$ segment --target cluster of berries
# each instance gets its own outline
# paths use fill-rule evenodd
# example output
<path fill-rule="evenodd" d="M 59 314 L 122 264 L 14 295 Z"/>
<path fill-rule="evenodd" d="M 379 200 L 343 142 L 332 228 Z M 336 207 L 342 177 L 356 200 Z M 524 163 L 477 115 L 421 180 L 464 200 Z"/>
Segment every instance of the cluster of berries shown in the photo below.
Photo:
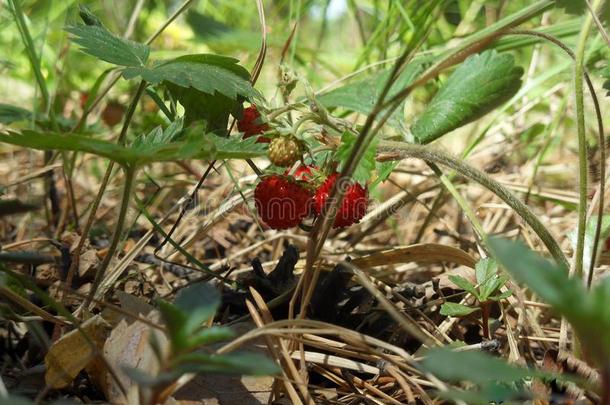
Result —
<path fill-rule="evenodd" d="M 255 203 L 259 218 L 272 229 L 286 229 L 296 227 L 309 215 L 320 215 L 326 206 L 330 204 L 329 196 L 333 189 L 339 175 L 335 172 L 323 177 L 317 167 L 300 165 L 291 176 L 289 168 L 283 175 L 276 174 L 263 177 L 257 186 L 254 193 Z M 269 129 L 268 125 L 260 121 L 260 114 L 254 105 L 244 110 L 244 114 L 238 124 L 238 129 L 244 133 L 244 138 L 259 135 L 258 142 L 270 142 L 268 153 L 269 158 L 276 166 L 291 167 L 302 157 L 302 145 L 294 136 L 275 137 L 272 141 L 260 135 Z M 368 189 L 356 183 L 349 183 L 344 191 L 344 198 L 337 212 L 333 227 L 338 228 L 346 227 L 358 222 L 365 215 L 368 204 Z"/>

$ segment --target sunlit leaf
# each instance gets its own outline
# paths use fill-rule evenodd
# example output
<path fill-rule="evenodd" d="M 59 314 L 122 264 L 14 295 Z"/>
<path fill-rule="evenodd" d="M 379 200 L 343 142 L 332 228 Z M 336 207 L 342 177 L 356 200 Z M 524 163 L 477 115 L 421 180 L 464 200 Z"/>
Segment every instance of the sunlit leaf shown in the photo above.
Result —
<path fill-rule="evenodd" d="M 211 373 L 234 374 L 257 375 L 273 375 L 279 373 L 279 368 L 273 361 L 259 353 L 245 352 L 239 352 L 220 355 L 212 355 L 198 352 L 181 356 L 175 360 L 179 364 L 178 369 L 185 373 Z"/>
<path fill-rule="evenodd" d="M 189 286 L 181 290 L 175 298 L 174 305 L 186 314 L 189 314 L 183 326 L 190 334 L 201 326 L 207 321 L 214 316 L 220 304 L 220 295 L 217 289 L 206 283 L 201 282 Z"/>
<path fill-rule="evenodd" d="M 465 351 L 457 352 L 442 348 L 430 350 L 423 361 L 423 368 L 440 378 L 449 381 L 469 381 L 475 383 L 504 382 L 512 382 L 535 376 L 539 376 L 543 374 L 535 370 L 516 367 L 510 365 L 501 359 L 492 357 L 479 352 L 471 351 Z"/>
<path fill-rule="evenodd" d="M 441 315 L 457 317 L 464 316 L 468 315 L 478 310 L 478 307 L 470 307 L 457 303 L 450 302 L 446 302 L 441 305 L 440 313 Z"/>
<path fill-rule="evenodd" d="M 509 54 L 499 54 L 495 51 L 487 51 L 483 53 L 470 56 L 456 69 L 436 95 L 423 113 L 411 128 L 413 135 L 418 143 L 426 144 L 435 140 L 447 133 L 471 122 L 483 116 L 510 99 L 520 88 L 523 69 L 515 64 L 514 57 Z"/>
<path fill-rule="evenodd" d="M 212 54 L 196 54 L 182 56 L 174 59 L 157 62 L 153 67 L 131 67 L 124 70 L 123 77 L 130 79 L 138 76 L 150 83 L 157 84 L 164 82 L 168 82 L 184 88 L 193 88 L 204 93 L 212 95 L 218 93 L 235 100 L 239 96 L 246 98 L 255 98 L 261 96 L 250 84 L 248 71 L 238 64 L 238 59 Z"/>
<path fill-rule="evenodd" d="M 101 60 L 117 65 L 124 66 L 144 66 L 148 60 L 150 49 L 147 45 L 122 38 L 108 31 L 94 15 L 81 8 L 81 16 L 87 25 L 75 25 L 69 26 L 65 29 L 71 34 L 72 41 L 80 45 L 82 51 Z"/>

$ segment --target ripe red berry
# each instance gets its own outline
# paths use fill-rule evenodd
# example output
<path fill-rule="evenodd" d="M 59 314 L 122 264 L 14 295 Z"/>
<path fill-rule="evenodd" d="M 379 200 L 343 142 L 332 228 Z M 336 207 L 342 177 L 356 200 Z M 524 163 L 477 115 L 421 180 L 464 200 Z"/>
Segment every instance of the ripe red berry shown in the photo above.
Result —
<path fill-rule="evenodd" d="M 272 175 L 262 179 L 255 189 L 254 195 L 256 208 L 259 216 L 263 222 L 273 229 L 286 229 L 298 226 L 302 219 L 308 215 L 311 203 L 312 196 L 312 192 L 305 188 L 289 177 L 281 175 Z"/>
<path fill-rule="evenodd" d="M 342 203 L 337 213 L 333 227 L 336 228 L 342 228 L 359 222 L 365 214 L 368 206 L 368 189 L 357 183 L 347 185 Z M 326 180 L 317 190 L 314 196 L 313 203 L 314 210 L 317 215 L 321 213 L 325 205 L 328 204 L 328 198 L 338 177 L 339 173 L 332 173 Z"/>
<path fill-rule="evenodd" d="M 314 170 L 317 170 L 317 167 L 313 165 L 306 165 L 300 164 L 296 169 L 292 175 L 296 180 L 310 182 L 314 177 Z M 290 168 L 283 173 L 287 176 L 290 172 Z"/>
<path fill-rule="evenodd" d="M 269 125 L 266 122 L 262 121 L 261 116 L 257 109 L 258 108 L 254 105 L 244 108 L 242 118 L 238 121 L 237 126 L 239 131 L 244 133 L 244 138 L 247 138 L 256 135 L 262 134 L 269 129 Z M 257 138 L 257 142 L 262 143 L 267 143 L 271 141 L 268 138 L 261 136 Z"/>

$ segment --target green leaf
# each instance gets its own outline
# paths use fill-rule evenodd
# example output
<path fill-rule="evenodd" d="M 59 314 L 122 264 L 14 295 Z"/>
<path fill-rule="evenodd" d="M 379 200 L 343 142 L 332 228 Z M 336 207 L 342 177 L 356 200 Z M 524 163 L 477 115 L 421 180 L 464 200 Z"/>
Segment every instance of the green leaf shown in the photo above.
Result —
<path fill-rule="evenodd" d="M 506 277 L 500 278 L 497 273 L 497 262 L 492 258 L 486 258 L 479 261 L 475 266 L 475 271 L 477 283 L 479 284 L 479 299 L 482 301 L 486 301 L 497 289 L 501 287 L 503 283 L 507 281 Z"/>
<path fill-rule="evenodd" d="M 371 113 L 382 91 L 391 72 L 391 68 L 371 75 L 367 78 L 350 83 L 318 96 L 317 101 L 327 108 L 341 107 L 367 115 Z M 420 58 L 409 63 L 392 86 L 385 100 L 387 100 L 412 83 L 419 75 L 423 71 L 424 63 L 430 60 L 427 58 Z M 393 127 L 402 127 L 404 119 L 403 109 L 404 101 L 393 114 L 389 122 Z"/>
<path fill-rule="evenodd" d="M 257 142 L 257 137 L 251 137 L 244 139 L 242 135 L 232 135 L 228 137 L 223 137 L 212 134 L 208 134 L 207 137 L 214 143 L 217 155 L 224 159 L 244 159 L 252 157 L 256 157 L 266 155 L 266 145 Z"/>
<path fill-rule="evenodd" d="M 131 379 L 136 382 L 140 385 L 145 387 L 149 387 L 154 386 L 160 384 L 166 384 L 174 381 L 179 378 L 181 374 L 176 371 L 161 373 L 155 376 L 151 375 L 140 369 L 131 367 L 122 367 L 123 372 Z"/>
<path fill-rule="evenodd" d="M 393 171 L 397 166 L 401 162 L 397 161 L 376 162 L 375 163 L 376 168 L 377 176 L 374 180 L 369 187 L 370 190 L 374 189 L 378 185 L 382 183 L 387 180 Z"/>
<path fill-rule="evenodd" d="M 492 251 L 499 263 L 519 282 L 525 284 L 549 304 L 555 307 L 565 314 L 572 312 L 576 313 L 582 306 L 583 301 L 586 297 L 586 292 L 581 282 L 567 277 L 567 269 L 561 269 L 552 263 L 533 252 L 520 242 L 515 242 L 491 237 L 489 244 Z"/>
<path fill-rule="evenodd" d="M 192 353 L 178 357 L 174 360 L 180 365 L 176 368 L 182 373 L 213 373 L 234 374 L 257 375 L 273 375 L 279 373 L 279 368 L 274 362 L 261 354 L 249 352 L 239 352 L 220 355 L 212 355 L 201 353 Z"/>
<path fill-rule="evenodd" d="M 450 302 L 446 302 L 441 305 L 440 313 L 441 315 L 457 317 L 465 316 L 470 314 L 480 309 L 476 307 L 470 307 L 457 303 Z"/>
<path fill-rule="evenodd" d="M 193 88 L 203 93 L 212 95 L 218 93 L 234 100 L 239 96 L 250 99 L 260 97 L 260 95 L 250 84 L 248 71 L 238 64 L 238 59 L 212 54 L 196 54 L 182 56 L 174 59 L 158 62 L 152 68 L 142 67 L 131 67 L 124 70 L 123 75 L 127 80 L 138 76 L 150 83 L 157 84 L 164 82 L 172 83 L 178 86 L 186 88 Z"/>
<path fill-rule="evenodd" d="M 153 147 L 160 145 L 165 145 L 175 141 L 182 131 L 182 119 L 178 119 L 170 124 L 167 128 L 163 129 L 161 126 L 157 126 L 147 134 L 140 137 L 136 138 L 132 144 L 132 147 L 140 148 Z"/>
<path fill-rule="evenodd" d="M 145 66 L 149 57 L 150 49 L 147 45 L 124 39 L 113 34 L 101 25 L 72 25 L 65 29 L 72 35 L 71 40 L 79 45 L 82 51 L 101 60 L 117 65 L 134 67 Z"/>
<path fill-rule="evenodd" d="M 169 338 L 173 353 L 176 353 L 189 348 L 189 335 L 185 329 L 185 325 L 188 320 L 188 314 L 176 306 L 163 300 L 159 299 L 157 302 L 158 307 L 167 329 L 167 334 Z"/>
<path fill-rule="evenodd" d="M 193 333 L 207 321 L 214 316 L 220 304 L 220 295 L 217 289 L 203 282 L 199 282 L 181 290 L 177 295 L 174 304 L 174 305 L 189 316 L 183 326 L 187 330 L 189 334 Z"/>
<path fill-rule="evenodd" d="M 23 108 L 7 104 L 0 103 L 0 124 L 10 124 L 14 122 L 29 120 L 32 116 L 32 112 Z"/>
<path fill-rule="evenodd" d="M 469 292 L 471 294 L 475 297 L 478 298 L 479 294 L 475 287 L 468 280 L 463 277 L 455 275 L 451 275 L 447 278 L 452 282 L 459 287 L 465 291 Z"/>
<path fill-rule="evenodd" d="M 411 128 L 413 134 L 417 142 L 423 144 L 429 143 L 449 132 L 478 119 L 510 99 L 520 88 L 523 69 L 515 64 L 513 56 L 509 54 L 499 54 L 495 51 L 487 51 L 481 54 L 472 55 L 463 62 L 449 78 L 443 87 L 435 96 L 425 111 Z"/>
<path fill-rule="evenodd" d="M 587 5 L 585 1 L 565 0 L 555 0 L 556 6 L 558 8 L 562 8 L 568 14 L 578 15 L 582 15 L 588 13 L 588 9 Z M 608 23 L 610 20 L 610 6 L 607 1 L 604 1 L 601 11 L 599 14 L 600 20 L 604 23 Z"/>
<path fill-rule="evenodd" d="M 355 181 L 364 185 L 371 177 L 376 167 L 376 159 L 375 161 L 378 140 L 376 137 L 367 148 L 353 173 L 352 177 Z M 341 142 L 335 153 L 335 160 L 339 162 L 338 168 L 339 172 L 343 169 L 350 155 L 355 142 L 358 136 L 346 131 L 341 138 Z"/>
<path fill-rule="evenodd" d="M 568 277 L 567 269 L 561 268 L 537 255 L 521 243 L 492 238 L 489 242 L 489 246 L 497 259 L 516 280 L 526 285 L 541 298 L 569 321 L 581 340 L 582 346 L 590 359 L 599 365 L 610 356 L 610 312 L 607 304 L 610 299 L 610 284 L 606 282 L 602 283 L 589 294 L 580 280 Z"/>
<path fill-rule="evenodd" d="M 235 140 L 225 141 L 220 137 L 210 134 L 201 134 L 196 137 L 188 136 L 186 140 L 161 144 L 145 144 L 128 147 L 82 135 L 48 132 L 44 133 L 26 130 L 20 133 L 11 131 L 0 133 L 0 142 L 40 150 L 61 150 L 91 153 L 111 160 L 123 165 L 142 165 L 154 162 L 193 159 L 202 159 L 209 160 L 214 159 L 253 158 L 265 155 L 264 145 L 254 145 L 255 139 L 251 143 L 244 140 L 242 145 L 238 136 Z"/>
<path fill-rule="evenodd" d="M 540 376 L 544 374 L 535 370 L 515 367 L 510 365 L 501 359 L 492 357 L 479 352 L 471 351 L 456 352 L 442 348 L 429 350 L 426 355 L 423 361 L 423 368 L 440 378 L 449 381 L 470 381 L 474 383 L 481 384 L 495 382 L 513 382 L 534 376 Z"/>
<path fill-rule="evenodd" d="M 234 336 L 234 332 L 230 328 L 226 327 L 222 327 L 212 326 L 213 327 L 205 328 L 198 332 L 194 336 L 189 339 L 189 346 L 196 348 L 203 345 L 208 345 L 230 339 Z"/>
<path fill-rule="evenodd" d="M 511 296 L 513 292 L 510 290 L 508 290 L 496 296 L 493 296 L 489 297 L 490 300 L 495 301 L 500 301 L 507 298 Z"/>
<path fill-rule="evenodd" d="M 187 127 L 200 121 L 204 123 L 206 132 L 215 132 L 222 135 L 227 135 L 227 128 L 230 114 L 237 109 L 241 102 L 218 93 L 214 94 L 208 94 L 192 88 L 187 88 L 178 86 L 172 83 L 166 83 L 166 86 L 173 98 L 180 102 L 185 110 L 184 120 Z"/>

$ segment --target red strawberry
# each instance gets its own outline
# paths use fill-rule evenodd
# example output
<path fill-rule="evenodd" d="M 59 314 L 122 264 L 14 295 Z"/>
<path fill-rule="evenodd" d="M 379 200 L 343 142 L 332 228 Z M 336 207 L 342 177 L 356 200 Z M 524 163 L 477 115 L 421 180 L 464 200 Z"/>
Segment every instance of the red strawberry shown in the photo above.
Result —
<path fill-rule="evenodd" d="M 256 135 L 262 134 L 269 129 L 269 125 L 265 122 L 261 120 L 261 116 L 257 109 L 255 105 L 249 107 L 244 109 L 243 112 L 242 118 L 238 121 L 237 126 L 239 131 L 244 133 L 244 138 L 247 138 Z M 262 143 L 269 143 L 271 139 L 261 136 L 257 138 L 257 142 Z"/>
<path fill-rule="evenodd" d="M 292 175 L 296 180 L 303 181 L 311 181 L 314 176 L 313 170 L 317 170 L 317 167 L 313 165 L 299 165 Z M 285 171 L 284 175 L 288 175 L 291 169 L 290 168 Z"/>
<path fill-rule="evenodd" d="M 302 219 L 308 215 L 312 196 L 312 192 L 305 188 L 289 177 L 280 175 L 272 175 L 262 179 L 255 189 L 254 195 L 255 203 L 259 217 L 272 229 L 286 229 L 298 226 Z"/>
<path fill-rule="evenodd" d="M 347 185 L 342 203 L 337 213 L 334 224 L 334 228 L 342 228 L 359 222 L 366 212 L 368 204 L 368 189 L 357 183 Z M 317 190 L 314 196 L 313 209 L 318 216 L 326 204 L 329 195 L 332 190 L 339 175 L 338 173 L 332 173 L 326 180 Z"/>

